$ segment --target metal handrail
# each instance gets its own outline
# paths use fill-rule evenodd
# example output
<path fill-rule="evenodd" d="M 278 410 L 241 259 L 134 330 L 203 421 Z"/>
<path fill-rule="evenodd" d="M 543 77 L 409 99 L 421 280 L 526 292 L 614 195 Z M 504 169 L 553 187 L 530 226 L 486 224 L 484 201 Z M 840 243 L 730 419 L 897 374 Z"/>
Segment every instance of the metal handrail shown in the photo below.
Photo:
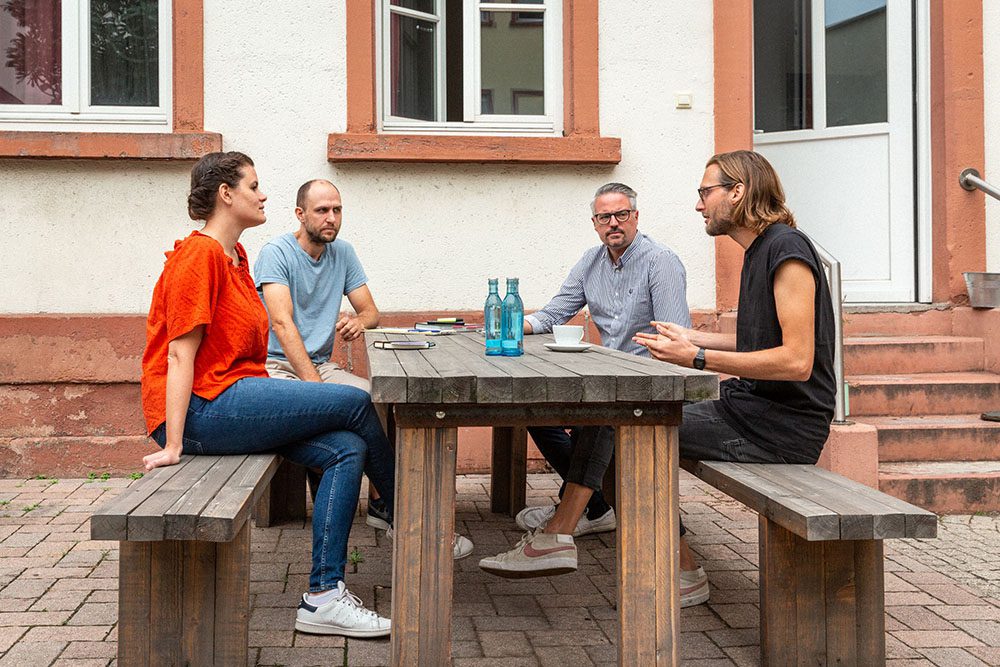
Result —
<path fill-rule="evenodd" d="M 990 196 L 996 199 L 1000 200 L 1000 189 L 992 185 L 981 179 L 980 174 L 975 168 L 967 168 L 961 172 L 959 179 L 959 183 L 965 190 L 972 191 L 978 189 Z"/>
<path fill-rule="evenodd" d="M 834 424 L 847 424 L 846 386 L 844 380 L 844 371 L 843 348 L 844 344 L 843 327 L 843 299 L 841 269 L 841 263 L 823 247 L 810 237 L 812 243 L 822 263 L 827 270 L 833 308 L 835 332 L 834 366 L 836 389 Z"/>

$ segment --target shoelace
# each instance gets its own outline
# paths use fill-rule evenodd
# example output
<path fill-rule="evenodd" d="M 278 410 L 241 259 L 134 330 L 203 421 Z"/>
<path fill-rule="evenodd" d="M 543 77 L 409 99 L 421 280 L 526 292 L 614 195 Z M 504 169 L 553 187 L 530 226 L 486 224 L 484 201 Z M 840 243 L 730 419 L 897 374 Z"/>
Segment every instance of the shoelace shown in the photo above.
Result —
<path fill-rule="evenodd" d="M 361 613 L 366 614 L 369 616 L 377 618 L 377 613 L 364 607 L 360 598 L 352 593 L 345 587 L 342 595 L 340 599 L 345 601 L 349 604 L 357 609 Z"/>

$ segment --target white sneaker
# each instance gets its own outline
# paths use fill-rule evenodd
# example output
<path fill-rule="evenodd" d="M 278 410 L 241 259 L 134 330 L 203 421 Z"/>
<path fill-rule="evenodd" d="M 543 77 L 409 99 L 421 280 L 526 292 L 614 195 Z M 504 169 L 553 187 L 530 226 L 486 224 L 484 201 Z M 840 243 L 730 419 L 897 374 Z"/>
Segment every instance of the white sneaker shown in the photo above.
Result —
<path fill-rule="evenodd" d="M 308 603 L 308 596 L 304 594 L 297 610 L 295 629 L 303 633 L 341 636 L 361 638 L 381 637 L 391 634 L 391 619 L 381 617 L 376 613 L 365 608 L 359 598 L 348 591 L 343 581 L 338 584 L 338 592 L 336 598 L 325 604 L 317 606 Z"/>
<path fill-rule="evenodd" d="M 525 534 L 513 549 L 493 556 L 481 559 L 478 566 L 488 573 L 507 578 L 522 578 L 552 576 L 577 571 L 578 553 L 572 535 L 546 534 L 540 528 Z"/>
<path fill-rule="evenodd" d="M 684 608 L 701 604 L 708 601 L 710 596 L 710 590 L 707 576 L 702 567 L 698 567 L 695 571 L 680 571 L 680 607 Z"/>
<path fill-rule="evenodd" d="M 544 527 L 555 515 L 557 504 L 545 506 L 529 507 L 522 510 L 515 516 L 515 522 L 522 530 L 533 531 L 539 527 Z M 579 520 L 573 533 L 574 537 L 603 532 L 614 531 L 617 526 L 615 513 L 613 509 L 609 509 L 605 514 L 592 520 L 587 517 L 585 513 Z"/>
<path fill-rule="evenodd" d="M 472 553 L 474 546 L 470 539 L 455 532 L 453 536 L 453 560 L 459 560 L 468 556 Z M 392 540 L 394 536 L 394 532 L 392 526 L 386 530 L 387 537 Z"/>

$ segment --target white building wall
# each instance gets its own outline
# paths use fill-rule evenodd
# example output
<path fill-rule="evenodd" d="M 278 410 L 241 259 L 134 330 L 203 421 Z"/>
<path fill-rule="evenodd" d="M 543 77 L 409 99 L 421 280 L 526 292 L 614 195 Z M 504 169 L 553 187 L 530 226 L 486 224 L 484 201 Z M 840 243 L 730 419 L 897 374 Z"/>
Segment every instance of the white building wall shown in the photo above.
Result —
<path fill-rule="evenodd" d="M 1000 187 L 1000 2 L 989 0 L 983 3 L 984 10 L 984 66 L 985 146 L 985 180 Z M 1000 201 L 986 197 L 986 238 L 987 272 L 1000 272 Z"/>
<path fill-rule="evenodd" d="M 327 134 L 345 130 L 345 17 L 342 3 L 314 0 L 291 3 L 253 3 L 219 0 L 205 4 L 205 129 L 223 134 L 225 149 L 246 151 L 255 160 L 267 200 L 268 223 L 243 235 L 252 261 L 266 239 L 295 228 L 294 193 L 303 180 L 324 176 L 340 186 L 346 207 L 342 236 L 357 247 L 379 307 L 386 311 L 479 308 L 485 295 L 487 276 L 519 276 L 526 308 L 540 308 L 555 291 L 584 249 L 599 242 L 589 221 L 589 201 L 594 188 L 610 180 L 624 181 L 639 190 L 640 229 L 675 249 L 688 267 L 688 299 L 692 308 L 715 307 L 714 247 L 693 207 L 703 164 L 713 151 L 711 4 L 607 0 L 601 3 L 600 58 L 602 134 L 621 137 L 623 162 L 615 167 L 570 166 L 331 164 L 326 160 Z M 131 161 L 0 160 L 0 284 L 4 284 L 1 313 L 144 313 L 166 249 L 196 226 L 185 214 L 190 163 L 147 163 Z M 693 110 L 674 110 L 674 91 L 693 93 Z"/>

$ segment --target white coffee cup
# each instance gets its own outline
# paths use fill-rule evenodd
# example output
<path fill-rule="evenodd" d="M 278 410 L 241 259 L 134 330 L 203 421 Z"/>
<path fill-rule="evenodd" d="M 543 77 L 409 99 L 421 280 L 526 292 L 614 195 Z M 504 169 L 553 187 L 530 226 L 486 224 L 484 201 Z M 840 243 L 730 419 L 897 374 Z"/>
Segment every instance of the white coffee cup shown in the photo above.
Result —
<path fill-rule="evenodd" d="M 555 342 L 560 345 L 577 345 L 582 341 L 584 333 L 583 327 L 578 325 L 554 325 L 553 332 Z"/>

